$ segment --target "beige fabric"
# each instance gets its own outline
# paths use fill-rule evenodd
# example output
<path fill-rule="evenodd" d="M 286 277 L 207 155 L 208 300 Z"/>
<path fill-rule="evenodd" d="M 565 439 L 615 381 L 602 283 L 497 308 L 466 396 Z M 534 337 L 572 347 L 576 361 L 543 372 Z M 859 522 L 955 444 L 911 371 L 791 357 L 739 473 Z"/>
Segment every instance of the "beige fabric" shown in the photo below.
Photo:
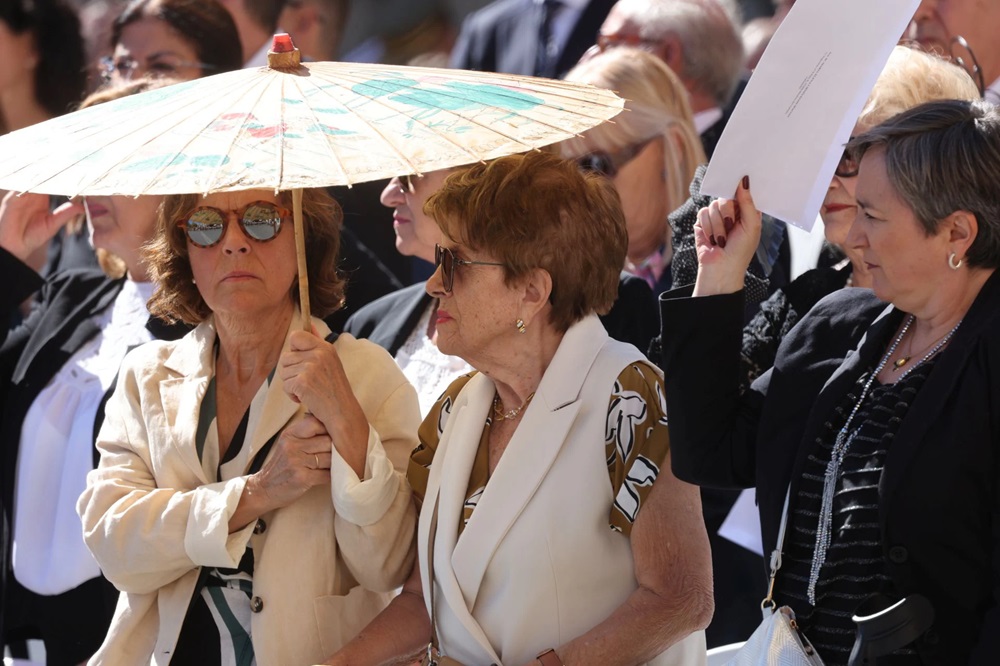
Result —
<path fill-rule="evenodd" d="M 530 662 L 539 651 L 565 643 L 604 621 L 637 587 L 629 538 L 608 526 L 609 509 L 614 499 L 608 479 L 604 437 L 609 393 L 622 368 L 643 358 L 634 347 L 611 340 L 596 317 L 590 317 L 570 327 L 460 537 L 457 529 L 483 424 L 496 391 L 490 379 L 480 373 L 471 379 L 452 406 L 431 468 L 418 529 L 421 576 L 429 608 L 428 545 L 431 515 L 440 503 L 435 545 L 435 613 L 442 652 L 466 664 L 493 663 L 510 666 Z M 651 662 L 657 666 L 697 666 L 705 662 L 704 632 L 696 632 Z"/>
<path fill-rule="evenodd" d="M 330 487 L 315 487 L 293 504 L 263 516 L 267 526 L 263 534 L 253 535 L 253 525 L 228 535 L 228 521 L 237 506 L 247 477 L 210 484 L 193 447 L 200 405 L 210 380 L 215 332 L 210 319 L 178 342 L 153 342 L 128 354 L 98 439 L 101 460 L 78 503 L 86 541 L 107 576 L 122 592 L 108 637 L 91 664 L 168 664 L 201 566 L 235 567 L 249 540 L 255 555 L 254 594 L 264 601 L 263 611 L 254 615 L 252 629 L 257 664 L 293 665 L 319 663 L 353 636 L 389 601 L 389 592 L 400 585 L 412 566 L 415 516 L 410 491 L 403 477 L 419 420 L 416 395 L 388 354 L 376 345 L 343 334 L 336 343 L 345 371 L 371 425 L 365 479 L 361 482 L 334 448 Z M 280 377 L 275 374 L 259 422 L 249 424 L 247 439 L 251 459 L 264 443 L 304 409 L 286 397 Z M 324 337 L 330 330 L 316 318 L 313 326 Z"/>

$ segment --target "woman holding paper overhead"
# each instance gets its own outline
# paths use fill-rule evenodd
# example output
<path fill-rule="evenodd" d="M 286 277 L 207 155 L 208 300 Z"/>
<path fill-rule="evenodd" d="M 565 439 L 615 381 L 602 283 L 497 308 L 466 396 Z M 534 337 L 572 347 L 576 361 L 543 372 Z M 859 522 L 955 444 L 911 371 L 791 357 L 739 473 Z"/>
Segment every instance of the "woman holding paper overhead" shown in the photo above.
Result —
<path fill-rule="evenodd" d="M 718 200 L 700 212 L 696 232 L 700 273 L 694 290 L 667 292 L 661 301 L 665 382 L 675 474 L 693 483 L 757 488 L 765 551 L 783 547 L 784 557 L 775 579 L 774 601 L 789 606 L 827 664 L 845 664 L 854 641 L 853 613 L 865 614 L 904 597 L 925 596 L 936 614 L 932 624 L 912 643 L 894 646 L 891 664 L 993 664 L 1000 653 L 1000 532 L 996 530 L 1000 431 L 1000 292 L 1000 201 L 995 174 L 1000 173 L 1000 113 L 991 103 L 943 100 L 918 106 L 853 139 L 847 147 L 859 166 L 855 193 L 859 209 L 846 241 L 872 274 L 873 290 L 843 289 L 820 302 L 782 342 L 773 368 L 740 395 L 738 375 L 744 273 L 757 243 L 761 217 L 752 202 L 749 179 L 744 178 L 734 200 Z M 785 542 L 777 544 L 786 494 L 789 498 Z"/>

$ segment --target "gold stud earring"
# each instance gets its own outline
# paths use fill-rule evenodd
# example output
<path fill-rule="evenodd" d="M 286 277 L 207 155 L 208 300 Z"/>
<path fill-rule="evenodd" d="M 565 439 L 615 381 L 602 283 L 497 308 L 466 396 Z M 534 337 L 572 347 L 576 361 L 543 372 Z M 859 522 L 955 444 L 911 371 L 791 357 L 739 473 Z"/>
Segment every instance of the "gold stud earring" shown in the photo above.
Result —
<path fill-rule="evenodd" d="M 517 329 L 520 334 L 524 334 L 526 330 L 525 322 L 520 318 L 516 320 L 516 324 Z"/>

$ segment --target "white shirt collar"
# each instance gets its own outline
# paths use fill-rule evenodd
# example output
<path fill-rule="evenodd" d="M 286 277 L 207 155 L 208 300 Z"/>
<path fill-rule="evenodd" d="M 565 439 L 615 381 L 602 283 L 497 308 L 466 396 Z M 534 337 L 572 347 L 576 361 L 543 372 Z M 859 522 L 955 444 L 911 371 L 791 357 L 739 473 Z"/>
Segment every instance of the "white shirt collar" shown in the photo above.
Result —
<path fill-rule="evenodd" d="M 713 107 L 693 114 L 693 120 L 696 130 L 699 135 L 703 133 L 711 127 L 723 117 L 723 110 L 719 107 Z"/>

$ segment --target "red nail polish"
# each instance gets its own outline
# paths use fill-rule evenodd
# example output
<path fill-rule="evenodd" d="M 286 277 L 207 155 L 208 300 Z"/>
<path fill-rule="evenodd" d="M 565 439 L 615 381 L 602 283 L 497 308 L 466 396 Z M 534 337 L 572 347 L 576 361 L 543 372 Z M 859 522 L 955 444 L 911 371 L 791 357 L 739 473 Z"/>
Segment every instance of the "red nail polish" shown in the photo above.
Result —
<path fill-rule="evenodd" d="M 724 249 L 726 245 L 726 237 L 722 236 L 717 237 L 717 242 L 719 247 Z"/>
<path fill-rule="evenodd" d="M 735 225 L 734 220 L 730 217 L 724 217 L 724 228 L 727 234 L 732 231 Z"/>
<path fill-rule="evenodd" d="M 746 175 L 742 178 L 742 183 L 743 189 L 748 190 L 750 185 L 749 177 L 750 176 Z"/>
<path fill-rule="evenodd" d="M 710 245 L 714 246 L 718 245 L 716 239 L 714 235 L 709 235 Z"/>

